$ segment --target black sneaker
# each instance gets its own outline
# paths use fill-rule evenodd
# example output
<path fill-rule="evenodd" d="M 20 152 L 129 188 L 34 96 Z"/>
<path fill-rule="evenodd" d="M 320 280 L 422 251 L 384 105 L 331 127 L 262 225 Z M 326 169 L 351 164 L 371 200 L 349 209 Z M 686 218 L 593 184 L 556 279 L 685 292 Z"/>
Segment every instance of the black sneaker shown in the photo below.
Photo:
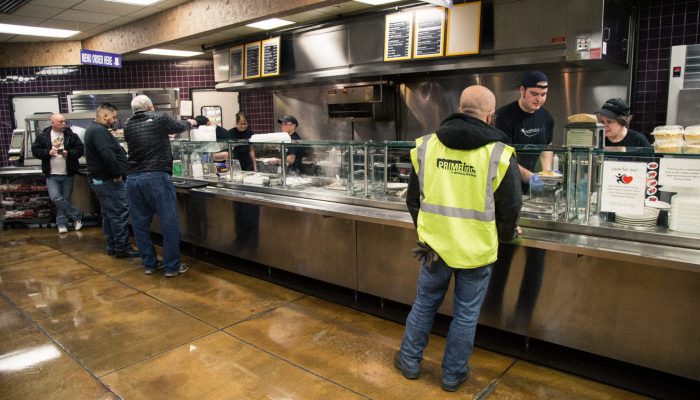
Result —
<path fill-rule="evenodd" d="M 106 254 L 110 256 L 114 256 L 115 254 L 115 250 L 110 248 L 108 249 L 107 250 Z"/>
<path fill-rule="evenodd" d="M 129 249 L 124 251 L 122 250 L 115 250 L 114 255 L 117 258 L 135 258 L 140 257 L 140 253 L 137 250 L 130 248 Z"/>
<path fill-rule="evenodd" d="M 146 275 L 150 275 L 155 273 L 159 270 L 163 268 L 163 266 L 161 262 L 159 261 L 158 260 L 155 266 L 147 266 L 144 271 Z"/>
<path fill-rule="evenodd" d="M 397 351 L 394 356 L 393 363 L 396 369 L 398 369 L 405 378 L 410 379 L 417 379 L 420 374 L 420 370 L 414 371 L 409 370 L 403 363 L 402 359 L 401 361 L 400 351 Z"/>
<path fill-rule="evenodd" d="M 187 264 L 181 263 L 177 271 L 167 272 L 165 274 L 166 277 L 175 277 L 181 274 L 182 274 L 186 273 L 189 269 L 189 265 Z"/>

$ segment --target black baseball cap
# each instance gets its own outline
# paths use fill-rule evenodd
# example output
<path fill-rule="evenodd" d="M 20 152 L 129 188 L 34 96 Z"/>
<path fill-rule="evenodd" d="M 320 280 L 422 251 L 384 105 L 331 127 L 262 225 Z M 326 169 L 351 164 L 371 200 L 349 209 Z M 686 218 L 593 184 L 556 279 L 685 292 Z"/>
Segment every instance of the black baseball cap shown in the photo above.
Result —
<path fill-rule="evenodd" d="M 283 123 L 287 123 L 288 122 L 298 126 L 298 122 L 296 118 L 294 116 L 288 115 L 286 115 L 278 119 L 277 122 L 281 124 Z"/>
<path fill-rule="evenodd" d="M 547 75 L 540 71 L 534 70 L 536 71 L 529 71 L 522 77 L 521 82 L 521 86 L 526 88 L 531 87 L 537 87 L 545 90 L 548 86 L 548 79 Z M 545 85 L 539 85 L 540 82 L 545 82 Z"/>
<path fill-rule="evenodd" d="M 596 111 L 595 114 L 601 114 L 608 118 L 612 119 L 616 119 L 620 116 L 630 116 L 630 106 L 626 102 L 619 98 L 614 98 L 606 101 L 603 105 L 600 110 Z"/>
<path fill-rule="evenodd" d="M 209 120 L 206 116 L 200 115 L 198 117 L 197 115 L 194 119 L 196 122 L 198 127 L 199 126 L 206 125 L 209 121 Z"/>

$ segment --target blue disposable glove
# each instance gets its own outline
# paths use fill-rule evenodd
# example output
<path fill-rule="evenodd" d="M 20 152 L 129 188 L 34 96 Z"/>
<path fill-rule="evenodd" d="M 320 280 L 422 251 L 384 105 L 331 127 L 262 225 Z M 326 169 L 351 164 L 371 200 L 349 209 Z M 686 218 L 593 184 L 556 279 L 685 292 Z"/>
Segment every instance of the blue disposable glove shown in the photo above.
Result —
<path fill-rule="evenodd" d="M 543 191 L 544 187 L 544 183 L 540 176 L 536 174 L 532 174 L 529 180 L 530 191 L 535 192 L 539 192 Z"/>

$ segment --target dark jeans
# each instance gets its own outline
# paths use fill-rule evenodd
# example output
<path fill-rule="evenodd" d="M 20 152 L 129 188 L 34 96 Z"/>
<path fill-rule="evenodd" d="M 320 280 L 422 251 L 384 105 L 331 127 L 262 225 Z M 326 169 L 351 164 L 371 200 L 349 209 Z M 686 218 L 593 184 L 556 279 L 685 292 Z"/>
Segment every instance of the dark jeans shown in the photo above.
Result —
<path fill-rule="evenodd" d="M 103 181 L 95 178 L 88 178 L 89 184 L 100 203 L 101 209 L 103 231 L 108 250 L 126 251 L 131 249 L 128 232 L 128 222 L 129 210 L 128 199 L 125 182 L 120 180 L 116 182 L 112 180 Z"/>
<path fill-rule="evenodd" d="M 178 216 L 175 189 L 171 177 L 168 173 L 160 171 L 133 173 L 128 175 L 127 184 L 132 225 L 143 264 L 147 267 L 154 267 L 157 262 L 157 256 L 151 237 L 150 227 L 154 215 L 158 215 L 163 241 L 163 264 L 166 272 L 177 272 L 180 264 L 180 254 L 179 249 L 181 234 Z"/>
<path fill-rule="evenodd" d="M 69 220 L 77 221 L 82 219 L 82 212 L 73 206 L 71 202 L 74 182 L 74 176 L 60 175 L 50 175 L 45 179 L 50 200 L 55 204 L 57 213 L 56 216 L 56 225 L 59 226 L 67 227 Z"/>

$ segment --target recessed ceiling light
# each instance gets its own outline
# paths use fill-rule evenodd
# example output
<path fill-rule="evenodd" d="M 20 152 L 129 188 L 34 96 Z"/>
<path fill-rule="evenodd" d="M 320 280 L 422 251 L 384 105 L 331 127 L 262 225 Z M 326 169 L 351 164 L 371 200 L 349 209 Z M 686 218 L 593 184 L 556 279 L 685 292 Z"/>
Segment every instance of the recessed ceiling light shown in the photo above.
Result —
<path fill-rule="evenodd" d="M 356 0 L 354 1 L 372 5 L 379 5 L 391 3 L 401 1 L 399 0 Z"/>
<path fill-rule="evenodd" d="M 137 5 L 141 5 L 146 6 L 154 4 L 162 1 L 164 0 L 106 0 L 108 1 L 122 3 Z"/>
<path fill-rule="evenodd" d="M 296 22 L 275 18 L 265 20 L 254 23 L 248 24 L 246 26 L 264 30 L 274 29 L 280 27 L 293 24 Z"/>
<path fill-rule="evenodd" d="M 59 38 L 66 38 L 80 33 L 80 31 L 59 29 L 17 25 L 0 23 L 0 33 L 14 34 L 19 35 L 24 35 Z"/>
<path fill-rule="evenodd" d="M 168 56 L 185 57 L 191 57 L 197 55 L 203 54 L 202 52 L 190 51 L 175 50 L 163 49 L 159 49 L 155 48 L 140 52 L 141 54 L 158 55 Z"/>

